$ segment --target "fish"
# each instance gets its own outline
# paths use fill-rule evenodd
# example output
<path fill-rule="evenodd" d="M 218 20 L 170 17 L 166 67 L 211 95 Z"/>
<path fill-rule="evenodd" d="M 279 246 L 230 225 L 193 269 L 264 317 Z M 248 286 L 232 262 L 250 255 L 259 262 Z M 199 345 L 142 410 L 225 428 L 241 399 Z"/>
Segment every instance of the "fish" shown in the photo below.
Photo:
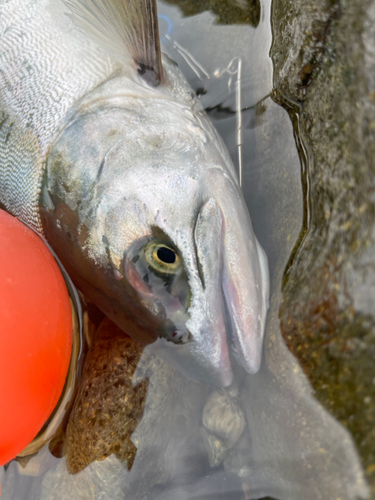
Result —
<path fill-rule="evenodd" d="M 233 383 L 234 364 L 239 364 L 249 373 L 256 373 L 261 366 L 263 341 L 269 296 L 269 278 L 267 258 L 254 233 L 237 174 L 229 153 L 194 92 L 174 61 L 160 51 L 156 0 L 8 0 L 0 3 L 0 205 L 44 236 L 54 250 L 78 289 L 126 333 L 193 380 L 224 387 Z"/>

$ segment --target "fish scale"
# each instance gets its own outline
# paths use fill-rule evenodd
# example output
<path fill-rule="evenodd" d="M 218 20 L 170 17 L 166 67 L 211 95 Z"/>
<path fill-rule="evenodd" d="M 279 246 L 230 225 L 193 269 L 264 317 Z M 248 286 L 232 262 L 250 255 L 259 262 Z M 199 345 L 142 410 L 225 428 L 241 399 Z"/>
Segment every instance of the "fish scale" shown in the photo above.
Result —
<path fill-rule="evenodd" d="M 39 232 L 43 232 L 39 211 L 39 200 L 44 167 L 47 154 L 58 133 L 67 113 L 78 100 L 108 78 L 118 69 L 116 62 L 90 39 L 74 27 L 69 18 L 64 14 L 67 10 L 60 1 L 40 0 L 11 0 L 0 3 L 0 184 L 0 203 L 11 213 L 32 226 Z"/>

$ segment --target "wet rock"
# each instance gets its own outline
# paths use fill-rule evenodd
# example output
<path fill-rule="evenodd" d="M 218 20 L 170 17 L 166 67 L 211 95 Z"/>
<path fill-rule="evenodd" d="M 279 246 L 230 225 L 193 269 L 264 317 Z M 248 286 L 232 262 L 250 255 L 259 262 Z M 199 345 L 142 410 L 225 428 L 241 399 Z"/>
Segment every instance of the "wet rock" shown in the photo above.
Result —
<path fill-rule="evenodd" d="M 112 322 L 108 322 L 104 333 L 102 328 L 97 332 L 86 360 L 81 387 L 69 423 L 67 433 L 66 455 L 55 468 L 48 471 L 43 478 L 40 500 L 95 500 L 122 500 L 126 498 L 141 500 L 148 498 L 166 498 L 166 491 L 172 488 L 183 489 L 187 483 L 195 484 L 200 477 L 205 478 L 211 471 L 206 450 L 200 432 L 202 410 L 212 390 L 209 386 L 191 381 L 144 349 L 139 360 L 139 354 L 142 349 L 131 339 L 124 336 Z M 125 377 L 131 384 L 117 385 L 118 377 Z M 144 388 L 147 392 L 144 401 L 141 397 Z M 129 461 L 133 458 L 135 463 L 129 468 Z M 186 498 L 178 494 L 172 498 Z"/>
<path fill-rule="evenodd" d="M 196 1 L 186 0 L 164 0 L 168 3 L 175 4 L 181 8 L 184 16 L 192 16 L 208 10 L 212 11 L 215 15 L 217 24 L 249 24 L 255 27 L 259 24 L 260 18 L 261 8 L 259 0 L 200 0 Z"/>
<path fill-rule="evenodd" d="M 314 388 L 316 397 L 350 432 L 355 442 L 375 499 L 375 218 L 375 2 L 370 0 L 352 2 L 332 0 L 275 0 L 273 6 L 273 22 L 274 38 L 271 53 L 275 68 L 274 83 L 274 98 L 290 112 L 299 144 L 305 183 L 305 227 L 284 276 L 283 301 L 280 311 L 282 333 L 289 348 L 298 359 Z"/>
<path fill-rule="evenodd" d="M 103 460 L 113 454 L 121 461 L 126 462 L 127 468 L 131 469 L 137 450 L 131 439 L 132 434 L 138 425 L 142 417 L 147 394 L 148 381 L 144 380 L 134 386 L 132 381 L 134 373 L 141 356 L 143 349 L 138 343 L 124 334 L 116 325 L 106 318 L 101 324 L 94 338 L 92 347 L 88 353 L 78 394 L 68 423 L 65 447 L 67 468 L 70 473 L 78 473 L 95 461 Z"/>

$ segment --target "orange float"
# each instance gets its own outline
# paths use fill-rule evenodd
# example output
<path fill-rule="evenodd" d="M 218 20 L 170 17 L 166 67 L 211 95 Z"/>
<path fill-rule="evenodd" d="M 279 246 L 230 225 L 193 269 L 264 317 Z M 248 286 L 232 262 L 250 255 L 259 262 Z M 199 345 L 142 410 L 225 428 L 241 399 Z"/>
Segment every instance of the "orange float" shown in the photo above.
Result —
<path fill-rule="evenodd" d="M 0 209 L 0 466 L 5 464 L 23 450 L 33 439 L 51 414 L 57 403 L 62 392 L 70 361 L 72 346 L 72 314 L 68 292 L 62 275 L 54 258 L 44 243 L 33 231 L 5 212 Z"/>

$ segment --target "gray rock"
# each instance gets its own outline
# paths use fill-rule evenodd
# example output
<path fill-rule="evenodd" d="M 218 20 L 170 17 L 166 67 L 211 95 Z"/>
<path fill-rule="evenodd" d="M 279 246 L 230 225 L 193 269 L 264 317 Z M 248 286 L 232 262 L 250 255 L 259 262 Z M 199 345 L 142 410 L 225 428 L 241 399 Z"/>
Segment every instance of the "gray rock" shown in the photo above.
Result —
<path fill-rule="evenodd" d="M 375 499 L 375 206 L 375 1 L 275 0 L 273 7 L 274 40 L 271 54 L 274 64 L 274 98 L 291 113 L 305 171 L 305 202 L 306 224 L 284 277 L 283 302 L 280 311 L 282 332 L 287 345 L 298 359 L 314 388 L 316 397 L 352 434 Z"/>

